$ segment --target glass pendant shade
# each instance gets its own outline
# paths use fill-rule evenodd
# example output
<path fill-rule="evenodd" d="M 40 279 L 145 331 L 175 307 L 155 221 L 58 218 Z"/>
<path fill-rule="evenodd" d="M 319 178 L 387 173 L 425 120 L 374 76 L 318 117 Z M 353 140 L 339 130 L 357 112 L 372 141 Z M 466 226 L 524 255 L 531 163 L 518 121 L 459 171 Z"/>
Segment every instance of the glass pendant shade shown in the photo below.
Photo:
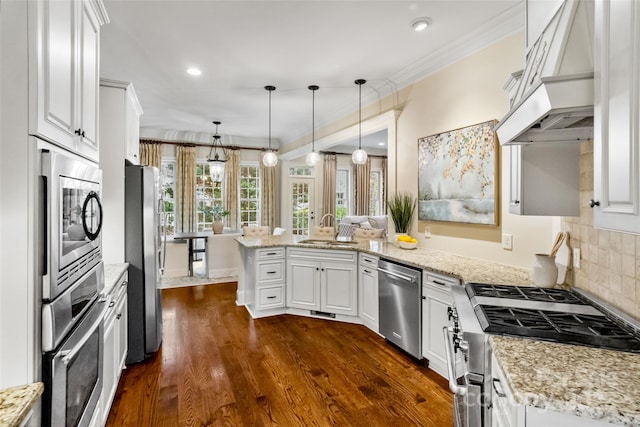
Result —
<path fill-rule="evenodd" d="M 308 153 L 306 157 L 306 164 L 309 166 L 313 166 L 317 164 L 320 160 L 320 156 L 317 152 L 313 151 L 309 153 Z"/>
<path fill-rule="evenodd" d="M 207 161 L 209 165 L 209 170 L 211 179 L 214 183 L 218 183 L 222 182 L 224 177 L 225 165 L 226 159 L 220 159 L 219 155 L 217 151 L 218 146 L 222 147 L 221 138 L 218 132 L 218 126 L 222 123 L 218 121 L 214 121 L 213 123 L 216 127 L 215 135 L 214 133 L 213 138 L 213 143 L 208 156 Z M 214 155 L 212 159 L 212 151 Z"/>
<path fill-rule="evenodd" d="M 271 93 L 276 90 L 275 86 L 268 85 L 263 88 L 268 91 L 269 97 L 269 121 L 268 150 L 263 156 L 262 160 L 263 164 L 267 167 L 272 167 L 276 166 L 278 162 L 278 158 L 275 152 L 271 148 Z"/>
<path fill-rule="evenodd" d="M 362 121 L 361 117 L 362 111 L 362 97 L 361 95 L 362 85 L 366 83 L 366 80 L 362 79 L 357 79 L 354 83 L 358 85 L 359 89 L 359 118 L 358 149 L 353 152 L 352 157 L 352 162 L 355 164 L 366 164 L 368 156 L 366 152 L 362 149 L 361 144 L 361 139 L 362 135 L 361 128 Z"/>
<path fill-rule="evenodd" d="M 225 166 L 225 161 L 219 160 L 217 154 L 214 159 L 208 161 L 209 165 L 209 170 L 211 178 L 213 182 L 222 182 L 224 176 Z"/>
<path fill-rule="evenodd" d="M 278 162 L 278 158 L 275 152 L 271 151 L 267 151 L 263 156 L 262 160 L 264 165 L 268 167 L 272 167 L 276 166 Z"/>
<path fill-rule="evenodd" d="M 352 154 L 352 162 L 355 164 L 365 164 L 367 161 L 368 156 L 366 152 L 365 151 L 361 149 L 356 149 Z"/>

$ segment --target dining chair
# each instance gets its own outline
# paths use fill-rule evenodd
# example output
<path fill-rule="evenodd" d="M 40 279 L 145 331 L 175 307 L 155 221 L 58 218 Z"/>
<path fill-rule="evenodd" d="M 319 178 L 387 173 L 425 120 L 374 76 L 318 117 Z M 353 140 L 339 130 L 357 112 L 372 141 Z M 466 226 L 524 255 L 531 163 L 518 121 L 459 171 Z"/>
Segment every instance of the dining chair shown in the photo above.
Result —
<path fill-rule="evenodd" d="M 286 229 L 278 227 L 275 227 L 273 233 L 273 235 L 282 235 L 286 234 Z"/>
<path fill-rule="evenodd" d="M 246 237 L 256 237 L 265 236 L 269 235 L 269 227 L 267 226 L 246 226 L 244 227 L 243 228 L 243 235 Z"/>

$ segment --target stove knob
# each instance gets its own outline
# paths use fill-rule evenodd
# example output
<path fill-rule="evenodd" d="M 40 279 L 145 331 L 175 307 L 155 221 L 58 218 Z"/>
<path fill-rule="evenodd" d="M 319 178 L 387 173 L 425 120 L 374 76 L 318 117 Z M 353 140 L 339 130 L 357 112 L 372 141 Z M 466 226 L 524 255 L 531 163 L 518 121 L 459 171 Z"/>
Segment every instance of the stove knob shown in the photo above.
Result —
<path fill-rule="evenodd" d="M 458 346 L 463 354 L 468 354 L 469 348 L 469 346 L 467 342 L 465 341 L 460 341 L 458 345 Z"/>
<path fill-rule="evenodd" d="M 453 339 L 453 343 L 454 353 L 457 353 L 458 349 L 460 349 L 460 338 L 454 335 Z"/>
<path fill-rule="evenodd" d="M 447 310 L 448 320 L 451 321 L 453 317 L 453 309 L 452 307 L 448 307 Z"/>

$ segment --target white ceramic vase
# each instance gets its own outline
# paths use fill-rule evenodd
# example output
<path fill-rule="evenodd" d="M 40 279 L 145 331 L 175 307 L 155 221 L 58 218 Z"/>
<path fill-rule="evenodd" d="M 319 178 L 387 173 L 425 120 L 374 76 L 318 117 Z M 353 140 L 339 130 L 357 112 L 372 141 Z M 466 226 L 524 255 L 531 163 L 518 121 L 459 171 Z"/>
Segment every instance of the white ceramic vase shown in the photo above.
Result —
<path fill-rule="evenodd" d="M 532 270 L 532 279 L 535 285 L 542 287 L 553 287 L 556 283 L 558 275 L 558 269 L 555 263 L 555 256 L 544 254 L 535 254 L 535 261 Z"/>
<path fill-rule="evenodd" d="M 224 226 L 223 222 L 221 221 L 216 221 L 212 223 L 212 229 L 214 234 L 220 234 L 223 232 Z"/>

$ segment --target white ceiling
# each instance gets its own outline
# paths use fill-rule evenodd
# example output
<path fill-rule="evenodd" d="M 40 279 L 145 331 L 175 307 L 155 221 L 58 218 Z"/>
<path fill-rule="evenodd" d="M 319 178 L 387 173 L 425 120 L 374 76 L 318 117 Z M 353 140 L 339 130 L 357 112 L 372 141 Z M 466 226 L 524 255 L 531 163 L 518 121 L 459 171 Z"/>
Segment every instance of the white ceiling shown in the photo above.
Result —
<path fill-rule="evenodd" d="M 309 137 L 311 130 L 311 93 L 306 86 L 317 83 L 315 110 L 316 129 L 358 109 L 358 87 L 353 83 L 356 78 L 368 79 L 362 90 L 364 106 L 522 28 L 524 23 L 524 3 L 520 0 L 331 1 L 291 0 L 287 1 L 201 0 L 106 0 L 105 5 L 111 22 L 101 32 L 101 76 L 107 78 L 132 82 L 144 111 L 141 121 L 142 133 L 181 135 L 198 132 L 210 135 L 214 132 L 213 120 L 221 120 L 220 134 L 250 141 L 252 137 L 263 143 L 268 134 L 268 95 L 265 84 L 278 87 L 272 94 L 272 137 L 274 146 Z M 409 25 L 413 19 L 425 16 L 432 17 L 432 25 L 421 33 L 415 33 Z M 194 77 L 185 72 L 190 66 L 202 69 L 202 76 Z"/>

